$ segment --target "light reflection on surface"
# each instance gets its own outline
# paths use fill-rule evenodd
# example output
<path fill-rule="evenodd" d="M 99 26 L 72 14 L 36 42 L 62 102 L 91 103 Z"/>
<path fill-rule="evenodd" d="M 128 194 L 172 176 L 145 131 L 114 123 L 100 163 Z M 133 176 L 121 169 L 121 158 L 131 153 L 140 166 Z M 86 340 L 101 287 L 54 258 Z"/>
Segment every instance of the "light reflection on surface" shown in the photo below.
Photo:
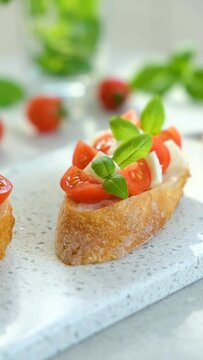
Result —
<path fill-rule="evenodd" d="M 202 242 L 194 244 L 195 245 L 190 245 L 189 247 L 195 257 L 198 257 L 203 254 L 203 233 L 198 233 L 197 236 L 198 239 L 202 241 Z"/>

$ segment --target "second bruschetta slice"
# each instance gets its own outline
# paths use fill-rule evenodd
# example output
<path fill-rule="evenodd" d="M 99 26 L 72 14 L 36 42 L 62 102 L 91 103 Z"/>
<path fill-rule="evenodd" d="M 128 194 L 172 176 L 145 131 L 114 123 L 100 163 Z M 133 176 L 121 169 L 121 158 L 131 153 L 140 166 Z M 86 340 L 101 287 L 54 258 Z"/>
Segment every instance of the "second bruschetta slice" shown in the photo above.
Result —
<path fill-rule="evenodd" d="M 13 187 L 9 180 L 4 177 L 4 176 L 0 175 L 0 260 L 4 257 L 6 249 L 12 238 L 12 231 L 15 221 L 12 212 L 12 208 L 9 201 L 9 196 L 13 188 Z"/>

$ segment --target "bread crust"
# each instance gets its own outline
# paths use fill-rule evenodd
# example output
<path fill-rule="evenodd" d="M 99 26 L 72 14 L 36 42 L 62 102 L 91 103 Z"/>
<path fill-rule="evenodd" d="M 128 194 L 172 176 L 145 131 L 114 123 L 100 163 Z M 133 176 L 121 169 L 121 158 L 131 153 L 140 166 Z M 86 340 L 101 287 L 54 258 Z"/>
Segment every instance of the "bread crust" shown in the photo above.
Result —
<path fill-rule="evenodd" d="M 0 261 L 5 255 L 5 253 L 6 249 L 12 238 L 12 230 L 15 223 L 15 220 L 12 213 L 12 208 L 9 202 L 7 207 L 6 212 L 3 217 L 0 218 Z"/>
<path fill-rule="evenodd" d="M 121 201 L 116 202 L 109 206 L 103 207 L 96 210 L 82 210 L 71 200 L 66 196 L 59 214 L 56 232 L 56 252 L 58 256 L 65 264 L 72 265 L 76 265 L 105 262 L 110 260 L 114 260 L 122 257 L 148 240 L 160 230 L 171 216 L 178 204 L 181 198 L 184 186 L 189 175 L 189 171 L 187 169 L 177 177 L 172 176 L 167 179 L 159 186 L 153 189 Z"/>

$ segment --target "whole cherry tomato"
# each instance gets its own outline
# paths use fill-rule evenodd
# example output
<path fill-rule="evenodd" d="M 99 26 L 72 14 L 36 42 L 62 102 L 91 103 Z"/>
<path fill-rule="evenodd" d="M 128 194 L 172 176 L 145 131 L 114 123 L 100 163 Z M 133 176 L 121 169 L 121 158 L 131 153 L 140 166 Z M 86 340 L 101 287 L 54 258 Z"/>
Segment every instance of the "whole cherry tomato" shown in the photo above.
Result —
<path fill-rule="evenodd" d="M 53 132 L 57 130 L 65 113 L 61 99 L 57 97 L 39 96 L 31 99 L 27 106 L 27 115 L 29 120 L 35 127 L 39 133 L 46 133 Z"/>
<path fill-rule="evenodd" d="M 127 83 L 121 80 L 113 78 L 107 78 L 100 83 L 98 90 L 98 96 L 101 103 L 104 108 L 108 110 L 116 110 L 120 108 L 124 103 L 128 97 L 130 93 L 130 89 Z"/>

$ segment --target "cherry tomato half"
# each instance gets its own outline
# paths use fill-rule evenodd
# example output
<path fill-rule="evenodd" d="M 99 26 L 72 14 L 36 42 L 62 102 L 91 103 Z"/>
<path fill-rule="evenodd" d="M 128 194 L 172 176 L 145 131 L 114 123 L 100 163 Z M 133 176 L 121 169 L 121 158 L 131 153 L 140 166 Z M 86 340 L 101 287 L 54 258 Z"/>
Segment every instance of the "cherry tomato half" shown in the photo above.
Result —
<path fill-rule="evenodd" d="M 125 177 L 127 184 L 130 196 L 136 195 L 145 191 L 149 189 L 151 182 L 151 173 L 146 161 L 142 159 L 134 163 L 119 172 Z"/>
<path fill-rule="evenodd" d="M 134 109 L 131 109 L 129 110 L 120 116 L 122 117 L 122 118 L 127 120 L 131 122 L 136 126 L 139 127 L 141 126 L 140 121 L 138 117 L 138 115 L 135 111 Z"/>
<path fill-rule="evenodd" d="M 100 151 L 106 154 L 107 154 L 113 142 L 114 142 L 112 134 L 109 132 L 105 132 L 96 138 L 93 144 L 93 147 L 98 151 Z"/>
<path fill-rule="evenodd" d="M 73 157 L 72 161 L 73 165 L 77 167 L 82 170 L 90 163 L 97 153 L 96 149 L 95 149 L 84 142 L 83 141 L 79 141 L 76 146 L 73 155 Z"/>
<path fill-rule="evenodd" d="M 107 193 L 104 189 L 102 184 L 83 171 L 72 165 L 66 172 L 62 178 L 60 183 L 61 187 L 68 195 L 71 199 L 77 202 L 86 203 L 96 203 L 110 198 L 112 196 Z"/>
<path fill-rule="evenodd" d="M 162 167 L 162 171 L 164 174 L 169 165 L 170 161 L 170 153 L 168 149 L 164 143 L 159 136 L 153 136 L 152 143 L 151 153 L 153 151 L 155 151 L 157 155 L 157 156 Z"/>
<path fill-rule="evenodd" d="M 172 140 L 181 148 L 182 146 L 182 140 L 181 136 L 179 132 L 176 128 L 172 126 L 167 129 L 162 131 L 159 135 L 159 137 L 163 140 L 161 141 Z"/>
<path fill-rule="evenodd" d="M 0 204 L 2 204 L 9 196 L 13 188 L 13 186 L 8 179 L 7 180 L 4 176 L 0 175 Z"/>

